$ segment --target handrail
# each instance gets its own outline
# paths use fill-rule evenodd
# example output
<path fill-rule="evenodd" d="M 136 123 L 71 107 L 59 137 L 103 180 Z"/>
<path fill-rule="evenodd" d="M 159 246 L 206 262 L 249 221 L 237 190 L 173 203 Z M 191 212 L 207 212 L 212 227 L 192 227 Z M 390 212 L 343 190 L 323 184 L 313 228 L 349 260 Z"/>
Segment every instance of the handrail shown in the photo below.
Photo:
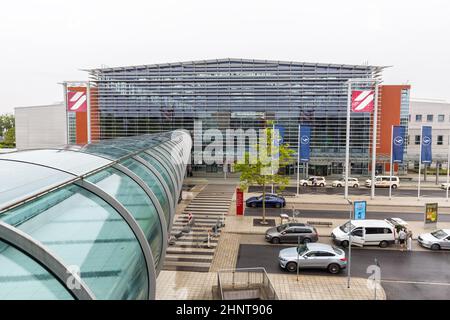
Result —
<path fill-rule="evenodd" d="M 269 299 L 277 300 L 278 298 L 275 290 L 266 271 L 264 267 L 256 267 L 252 268 L 223 269 L 217 271 L 218 277 L 218 287 L 221 300 L 224 299 L 224 287 L 231 286 L 231 289 L 234 289 L 240 285 L 246 285 L 249 289 L 252 284 L 258 284 L 268 289 L 268 293 Z M 227 273 L 231 275 L 231 283 L 226 283 L 224 280 L 223 275 Z M 244 279 L 238 280 L 236 281 L 235 273 L 247 275 Z M 254 277 L 252 280 L 251 276 L 257 274 L 261 274 L 262 278 L 257 280 Z"/>

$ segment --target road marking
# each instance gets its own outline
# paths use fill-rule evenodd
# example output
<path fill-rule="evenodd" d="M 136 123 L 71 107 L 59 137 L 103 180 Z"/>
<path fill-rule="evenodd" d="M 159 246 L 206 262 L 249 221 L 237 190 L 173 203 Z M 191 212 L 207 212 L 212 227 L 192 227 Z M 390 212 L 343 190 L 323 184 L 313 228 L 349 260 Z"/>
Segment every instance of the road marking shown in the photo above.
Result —
<path fill-rule="evenodd" d="M 382 278 L 381 282 L 394 283 L 414 284 L 429 285 L 437 285 L 446 286 L 450 286 L 450 283 L 438 282 L 417 281 L 398 280 L 383 280 Z"/>

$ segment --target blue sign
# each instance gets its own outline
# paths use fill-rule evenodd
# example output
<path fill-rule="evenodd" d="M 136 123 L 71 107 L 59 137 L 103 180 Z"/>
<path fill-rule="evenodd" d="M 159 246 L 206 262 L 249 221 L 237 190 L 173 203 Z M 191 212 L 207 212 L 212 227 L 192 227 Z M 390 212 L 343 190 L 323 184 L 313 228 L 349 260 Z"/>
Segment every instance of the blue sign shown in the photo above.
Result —
<path fill-rule="evenodd" d="M 284 139 L 285 129 L 283 126 L 279 125 L 274 125 L 274 129 L 277 130 L 278 130 L 279 135 L 277 140 L 275 140 L 276 145 L 282 145 L 284 143 Z"/>
<path fill-rule="evenodd" d="M 357 220 L 364 220 L 366 217 L 366 208 L 367 206 L 366 201 L 354 201 L 354 219 Z"/>
<path fill-rule="evenodd" d="M 308 162 L 310 159 L 310 138 L 311 128 L 308 126 L 303 126 L 299 125 L 299 135 L 298 140 L 299 138 L 300 160 L 302 162 Z"/>
<path fill-rule="evenodd" d="M 430 126 L 423 126 L 422 128 L 421 141 L 421 163 L 431 163 L 432 161 L 432 127 Z"/>
<path fill-rule="evenodd" d="M 403 161 L 404 152 L 405 140 L 405 127 L 403 126 L 394 126 L 393 128 L 392 153 L 392 159 L 393 163 L 402 163 Z"/>

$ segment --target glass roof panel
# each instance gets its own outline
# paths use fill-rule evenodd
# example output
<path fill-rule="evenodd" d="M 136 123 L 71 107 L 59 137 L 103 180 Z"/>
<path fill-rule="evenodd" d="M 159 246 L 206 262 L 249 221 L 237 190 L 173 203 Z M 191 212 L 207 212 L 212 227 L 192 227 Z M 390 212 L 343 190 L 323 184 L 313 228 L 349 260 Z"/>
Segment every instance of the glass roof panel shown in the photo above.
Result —
<path fill-rule="evenodd" d="M 169 195 L 167 195 L 161 183 L 155 175 L 146 167 L 135 159 L 130 158 L 120 163 L 130 170 L 141 178 L 153 192 L 157 198 L 162 208 L 167 222 L 169 222 L 170 216 L 170 212 Z"/>
<path fill-rule="evenodd" d="M 145 260 L 140 246 L 134 234 L 128 225 L 118 213 L 105 201 L 84 189 L 74 185 L 70 185 L 44 195 L 33 201 L 8 211 L 0 216 L 1 220 L 21 230 L 40 242 L 68 265 L 79 268 L 81 277 L 94 294 L 97 299 L 148 299 L 148 275 Z"/>
<path fill-rule="evenodd" d="M 155 168 L 161 175 L 167 184 L 172 194 L 175 195 L 175 185 L 176 181 L 172 181 L 172 180 L 169 175 L 168 171 L 169 170 L 165 167 L 155 159 L 148 154 L 144 152 L 138 155 L 142 158 Z"/>
<path fill-rule="evenodd" d="M 151 200 L 140 186 L 136 182 L 126 175 L 118 170 L 113 168 L 108 168 L 84 179 L 96 185 L 113 197 L 125 207 L 135 219 L 144 233 L 151 247 L 154 259 L 155 267 L 158 265 L 163 249 L 162 225 L 157 212 Z"/>
<path fill-rule="evenodd" d="M 25 199 L 36 194 L 57 186 L 68 181 L 72 180 L 74 176 L 57 170 L 32 164 L 5 160 L 0 160 L 0 210 L 14 203 Z"/>
<path fill-rule="evenodd" d="M 0 159 L 5 159 L 20 160 L 47 166 L 62 170 L 67 171 L 75 175 L 82 175 L 111 163 L 109 160 L 99 157 L 84 153 L 65 150 L 55 150 L 48 149 L 44 150 L 37 150 L 23 151 L 0 155 Z"/>
<path fill-rule="evenodd" d="M 14 247 L 0 240 L 0 300 L 73 300 L 72 296 L 55 277 L 34 260 L 23 253 Z"/>

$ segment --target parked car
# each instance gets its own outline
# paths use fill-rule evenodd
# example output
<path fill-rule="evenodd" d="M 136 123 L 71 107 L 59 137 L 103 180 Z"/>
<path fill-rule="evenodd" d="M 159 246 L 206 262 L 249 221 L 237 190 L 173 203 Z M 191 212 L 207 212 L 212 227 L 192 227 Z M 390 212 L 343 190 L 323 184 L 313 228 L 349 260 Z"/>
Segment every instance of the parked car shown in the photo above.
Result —
<path fill-rule="evenodd" d="M 387 176 L 376 176 L 375 179 L 375 187 L 385 187 L 389 188 L 390 183 L 391 184 L 393 189 L 395 189 L 399 187 L 399 177 L 397 176 L 391 176 L 393 177 Z M 367 179 L 365 183 L 366 187 L 371 187 L 372 183 L 371 179 Z"/>
<path fill-rule="evenodd" d="M 333 230 L 331 234 L 333 242 L 347 248 L 349 244 L 349 236 L 351 233 L 351 238 L 352 244 L 359 246 L 372 245 L 377 245 L 383 248 L 387 247 L 390 244 L 394 244 L 396 238 L 395 229 L 395 225 L 386 220 L 374 220 L 369 219 L 365 220 L 351 220 Z"/>
<path fill-rule="evenodd" d="M 350 187 L 357 188 L 360 186 L 359 181 L 357 178 L 353 178 L 349 177 L 348 180 L 348 186 Z M 345 178 L 341 178 L 343 179 L 333 181 L 332 184 L 333 187 L 344 187 L 345 185 Z"/>
<path fill-rule="evenodd" d="M 276 227 L 269 228 L 266 232 L 265 236 L 265 240 L 275 244 L 282 243 L 297 243 L 300 236 L 300 242 L 304 244 L 318 241 L 318 234 L 317 230 L 313 227 L 304 223 L 285 223 L 287 224 L 282 224 Z"/>
<path fill-rule="evenodd" d="M 285 249 L 280 251 L 278 258 L 280 267 L 290 272 L 297 272 L 297 262 L 299 269 L 305 269 L 309 268 L 320 269 L 324 269 L 333 274 L 336 274 L 347 267 L 347 259 L 343 250 L 327 244 L 315 243 L 310 243 L 299 246 Z"/>
<path fill-rule="evenodd" d="M 450 183 L 441 183 L 440 188 L 445 190 L 450 188 Z"/>
<path fill-rule="evenodd" d="M 450 229 L 438 229 L 430 233 L 426 233 L 422 234 L 418 237 L 418 241 L 420 245 L 426 248 L 429 248 L 433 250 L 450 249 Z"/>
<path fill-rule="evenodd" d="M 265 206 L 268 207 L 273 207 L 278 208 L 285 207 L 286 203 L 285 199 L 284 197 L 269 193 L 265 195 Z M 262 207 L 263 200 L 263 196 L 261 194 L 260 196 L 256 196 L 248 198 L 246 202 L 247 207 Z"/>
<path fill-rule="evenodd" d="M 303 186 L 318 186 L 322 187 L 326 186 L 326 181 L 324 177 L 322 176 L 314 176 L 307 179 L 303 179 L 299 181 L 299 184 Z"/>

